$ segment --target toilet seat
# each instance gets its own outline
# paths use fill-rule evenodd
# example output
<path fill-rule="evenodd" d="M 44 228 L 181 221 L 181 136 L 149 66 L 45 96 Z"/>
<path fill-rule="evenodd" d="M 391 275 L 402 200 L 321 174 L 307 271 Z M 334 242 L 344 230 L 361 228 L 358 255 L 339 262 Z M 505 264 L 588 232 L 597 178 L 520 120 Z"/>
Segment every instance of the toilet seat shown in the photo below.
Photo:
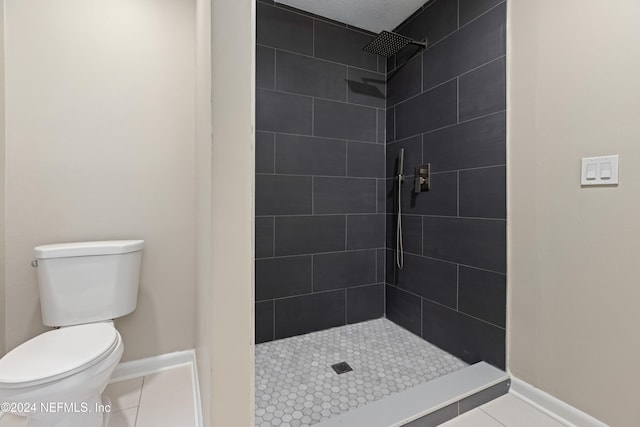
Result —
<path fill-rule="evenodd" d="M 57 380 L 74 374 L 96 364 L 108 356 L 117 346 L 120 340 L 119 334 L 111 323 L 97 323 L 67 327 L 47 332 L 33 338 L 17 347 L 0 359 L 0 388 L 12 388 L 33 386 Z"/>

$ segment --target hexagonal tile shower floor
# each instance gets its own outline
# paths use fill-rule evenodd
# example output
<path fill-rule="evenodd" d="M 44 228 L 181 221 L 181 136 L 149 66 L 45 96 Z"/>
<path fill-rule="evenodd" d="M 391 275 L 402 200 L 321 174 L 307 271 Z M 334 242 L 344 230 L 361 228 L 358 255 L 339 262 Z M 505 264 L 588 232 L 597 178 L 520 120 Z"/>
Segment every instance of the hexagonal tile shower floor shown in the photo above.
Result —
<path fill-rule="evenodd" d="M 256 345 L 256 427 L 302 427 L 309 426 L 356 408 L 463 368 L 467 364 L 386 319 L 370 321 Z M 338 374 L 331 366 L 345 361 L 353 370 Z"/>

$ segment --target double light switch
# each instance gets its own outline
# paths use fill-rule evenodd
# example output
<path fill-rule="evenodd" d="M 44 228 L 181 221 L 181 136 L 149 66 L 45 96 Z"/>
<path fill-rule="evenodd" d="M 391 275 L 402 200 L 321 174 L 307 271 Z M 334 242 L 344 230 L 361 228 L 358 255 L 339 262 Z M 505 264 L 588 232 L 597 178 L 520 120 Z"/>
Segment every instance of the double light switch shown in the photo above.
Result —
<path fill-rule="evenodd" d="M 612 155 L 608 156 L 584 158 L 583 157 L 582 164 L 581 185 L 613 185 L 618 184 L 618 155 Z"/>

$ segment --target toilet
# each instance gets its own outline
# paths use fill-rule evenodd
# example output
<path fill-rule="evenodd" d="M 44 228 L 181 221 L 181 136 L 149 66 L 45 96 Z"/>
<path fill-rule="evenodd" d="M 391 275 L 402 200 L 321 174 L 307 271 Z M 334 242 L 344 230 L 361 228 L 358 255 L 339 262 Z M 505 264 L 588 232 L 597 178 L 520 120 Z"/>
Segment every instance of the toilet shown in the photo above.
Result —
<path fill-rule="evenodd" d="M 0 401 L 9 412 L 27 417 L 28 427 L 105 427 L 108 414 L 108 400 L 102 393 L 123 353 L 123 340 L 113 324 L 113 319 L 129 314 L 136 308 L 143 246 L 143 240 L 121 240 L 56 244 L 39 246 L 34 249 L 35 261 L 31 264 L 36 267 L 43 323 L 58 328 L 39 335 L 13 349 L 0 360 Z"/>

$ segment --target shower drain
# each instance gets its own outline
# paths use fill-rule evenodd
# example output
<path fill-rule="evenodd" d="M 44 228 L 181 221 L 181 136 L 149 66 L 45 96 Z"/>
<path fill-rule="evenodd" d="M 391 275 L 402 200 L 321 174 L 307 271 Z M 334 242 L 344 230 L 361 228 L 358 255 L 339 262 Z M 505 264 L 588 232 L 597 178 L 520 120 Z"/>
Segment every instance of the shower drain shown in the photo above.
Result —
<path fill-rule="evenodd" d="M 344 362 L 341 362 L 330 366 L 332 367 L 332 368 L 338 375 L 343 374 L 349 372 L 353 370 L 348 363 Z"/>

